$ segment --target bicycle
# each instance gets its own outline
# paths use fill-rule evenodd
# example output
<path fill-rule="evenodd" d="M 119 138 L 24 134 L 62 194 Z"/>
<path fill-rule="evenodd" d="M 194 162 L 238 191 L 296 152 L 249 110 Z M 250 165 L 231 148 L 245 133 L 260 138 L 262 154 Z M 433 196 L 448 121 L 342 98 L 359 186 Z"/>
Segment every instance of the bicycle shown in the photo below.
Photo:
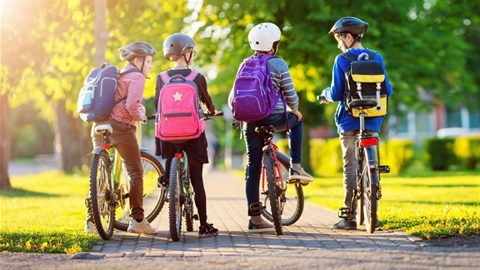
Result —
<path fill-rule="evenodd" d="M 187 154 L 184 150 L 185 143 L 177 143 L 175 146 L 175 153 L 170 165 L 170 169 L 168 187 L 169 215 L 169 230 L 171 241 L 179 241 L 181 236 L 182 224 L 182 218 L 185 218 L 186 230 L 189 232 L 193 231 L 194 220 L 198 220 L 198 214 L 194 214 L 194 191 L 191 184 L 190 174 L 188 164 L 188 158 Z M 224 112 L 219 112 L 216 114 L 205 114 L 204 120 L 211 119 L 212 116 L 222 116 Z"/>
<path fill-rule="evenodd" d="M 377 212 L 378 208 L 378 202 L 381 198 L 380 177 L 380 173 L 389 173 L 391 168 L 387 165 L 380 165 L 379 140 L 378 136 L 368 135 L 365 129 L 365 117 L 368 116 L 367 110 L 378 105 L 376 100 L 369 100 L 362 99 L 349 102 L 350 107 L 358 110 L 360 124 L 360 128 L 357 136 L 356 145 L 357 159 L 356 180 L 357 186 L 351 203 L 350 208 L 341 208 L 339 211 L 339 218 L 347 218 L 349 214 L 349 209 L 354 209 L 357 204 L 358 209 L 356 219 L 361 226 L 365 223 L 367 233 L 374 233 L 376 227 L 378 222 Z M 322 100 L 321 95 L 316 98 Z"/>
<path fill-rule="evenodd" d="M 128 223 L 130 211 L 129 196 L 130 184 L 126 169 L 119 155 L 110 139 L 110 136 L 113 130 L 111 124 L 103 124 L 95 127 L 95 133 L 103 135 L 103 141 L 101 146 L 95 148 L 92 152 L 93 155 L 90 167 L 90 185 L 89 196 L 86 200 L 86 204 L 93 218 L 96 229 L 102 239 L 107 240 L 111 238 L 115 229 L 126 231 L 128 227 Z M 160 178 L 164 173 L 164 169 L 160 162 L 152 155 L 148 153 L 148 149 L 141 148 L 139 149 L 142 162 L 144 191 L 148 191 L 144 196 L 144 205 L 145 217 L 148 222 L 152 222 L 159 214 L 164 204 L 165 200 L 166 186 L 160 182 Z M 154 116 L 148 116 L 149 120 L 154 119 Z M 156 202 L 149 203 L 152 199 Z"/>
<path fill-rule="evenodd" d="M 282 226 L 286 226 L 294 224 L 302 215 L 304 207 L 304 201 L 303 188 L 299 181 L 290 181 L 289 176 L 290 160 L 286 155 L 279 151 L 277 146 L 273 143 L 273 135 L 276 129 L 271 125 L 261 125 L 254 130 L 263 137 L 262 160 L 261 187 L 260 197 L 263 202 L 262 211 L 262 216 L 274 224 L 274 230 L 277 235 L 283 235 L 283 230 Z M 288 191 L 288 186 L 294 186 L 294 192 Z M 239 125 L 239 122 L 234 122 L 234 126 Z M 270 208 L 265 207 L 270 204 Z"/>

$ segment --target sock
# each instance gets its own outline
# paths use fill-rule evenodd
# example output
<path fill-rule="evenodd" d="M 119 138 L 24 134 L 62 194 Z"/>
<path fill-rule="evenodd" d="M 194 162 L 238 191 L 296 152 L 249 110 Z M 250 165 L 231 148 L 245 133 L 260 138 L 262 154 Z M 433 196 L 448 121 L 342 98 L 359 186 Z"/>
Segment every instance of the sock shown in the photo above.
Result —
<path fill-rule="evenodd" d="M 292 163 L 291 166 L 293 169 L 297 169 L 296 170 L 301 168 L 301 167 L 300 163 Z"/>
<path fill-rule="evenodd" d="M 251 222 L 255 224 L 258 224 L 262 222 L 262 217 L 260 216 L 251 216 Z"/>

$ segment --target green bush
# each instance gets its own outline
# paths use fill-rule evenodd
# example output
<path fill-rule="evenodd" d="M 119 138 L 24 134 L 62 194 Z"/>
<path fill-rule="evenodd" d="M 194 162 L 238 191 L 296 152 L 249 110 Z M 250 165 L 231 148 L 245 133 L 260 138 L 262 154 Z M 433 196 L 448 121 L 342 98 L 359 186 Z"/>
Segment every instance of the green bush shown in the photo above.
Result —
<path fill-rule="evenodd" d="M 380 143 L 380 165 L 389 165 L 391 170 L 391 174 L 398 174 L 404 172 L 411 164 L 413 160 L 415 150 L 414 145 L 414 141 L 409 139 L 391 139 L 387 141 Z"/>
<path fill-rule="evenodd" d="M 457 159 L 454 152 L 454 148 L 455 138 L 428 138 L 424 140 L 424 148 L 426 156 L 426 165 L 428 166 L 433 170 L 439 171 L 440 170 L 448 170 L 449 166 L 457 163 Z"/>
<path fill-rule="evenodd" d="M 311 163 L 312 169 L 315 175 L 325 175 L 337 173 L 342 172 L 343 168 L 342 153 L 339 140 L 338 138 L 326 139 L 328 140 L 320 139 L 312 139 L 310 142 L 311 149 L 310 153 Z"/>
<path fill-rule="evenodd" d="M 281 152 L 287 155 L 287 156 L 291 156 L 289 154 L 290 152 L 288 143 L 288 139 L 280 139 L 276 141 L 275 142 L 275 143 Z"/>
<path fill-rule="evenodd" d="M 478 163 L 480 163 L 480 135 L 469 135 L 456 138 L 454 145 L 454 152 L 457 156 L 461 162 L 463 166 L 467 169 L 475 169 Z"/>

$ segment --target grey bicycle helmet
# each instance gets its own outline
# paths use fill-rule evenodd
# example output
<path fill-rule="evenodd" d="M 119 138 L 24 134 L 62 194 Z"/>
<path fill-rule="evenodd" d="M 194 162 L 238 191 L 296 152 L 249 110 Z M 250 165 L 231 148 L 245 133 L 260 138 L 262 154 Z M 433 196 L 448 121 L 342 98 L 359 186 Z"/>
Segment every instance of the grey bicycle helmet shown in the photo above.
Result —
<path fill-rule="evenodd" d="M 355 17 L 343 17 L 336 21 L 336 22 L 333 26 L 329 32 L 329 34 L 343 33 L 347 32 L 352 34 L 355 35 L 361 35 L 365 33 L 368 27 L 368 23 L 365 22 Z"/>
<path fill-rule="evenodd" d="M 190 36 L 183 34 L 179 33 L 175 33 L 171 35 L 164 41 L 163 48 L 164 56 L 167 60 L 168 59 L 173 55 L 182 55 L 185 57 L 186 52 L 188 48 L 192 48 L 193 49 L 195 47 L 196 43 Z"/>
<path fill-rule="evenodd" d="M 136 57 L 145 57 L 149 55 L 153 56 L 156 54 L 156 50 L 149 43 L 140 41 L 141 42 L 135 42 L 127 45 L 118 49 L 120 53 L 120 57 L 122 61 L 129 61 Z"/>

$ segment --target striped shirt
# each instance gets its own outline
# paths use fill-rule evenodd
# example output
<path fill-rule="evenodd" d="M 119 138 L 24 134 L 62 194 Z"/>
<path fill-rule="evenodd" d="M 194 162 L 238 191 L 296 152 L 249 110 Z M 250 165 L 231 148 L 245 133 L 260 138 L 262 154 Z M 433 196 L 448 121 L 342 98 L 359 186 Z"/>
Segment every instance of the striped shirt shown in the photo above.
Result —
<path fill-rule="evenodd" d="M 289 70 L 288 66 L 282 58 L 276 57 L 268 60 L 269 67 L 272 80 L 274 87 L 277 91 L 281 91 L 285 97 L 286 101 L 287 108 L 294 112 L 298 111 L 299 102 L 299 98 L 295 89 Z M 279 99 L 273 113 L 285 113 L 283 101 Z"/>
<path fill-rule="evenodd" d="M 141 72 L 129 72 L 119 77 L 118 82 L 117 90 L 113 99 L 118 100 L 126 97 L 126 100 L 122 101 L 113 108 L 110 117 L 111 118 L 117 121 L 128 124 L 133 125 L 135 121 L 141 121 L 144 114 L 144 112 L 139 109 L 144 106 L 141 104 L 145 86 L 146 78 Z M 128 62 L 122 71 L 133 68 L 135 67 Z"/>

